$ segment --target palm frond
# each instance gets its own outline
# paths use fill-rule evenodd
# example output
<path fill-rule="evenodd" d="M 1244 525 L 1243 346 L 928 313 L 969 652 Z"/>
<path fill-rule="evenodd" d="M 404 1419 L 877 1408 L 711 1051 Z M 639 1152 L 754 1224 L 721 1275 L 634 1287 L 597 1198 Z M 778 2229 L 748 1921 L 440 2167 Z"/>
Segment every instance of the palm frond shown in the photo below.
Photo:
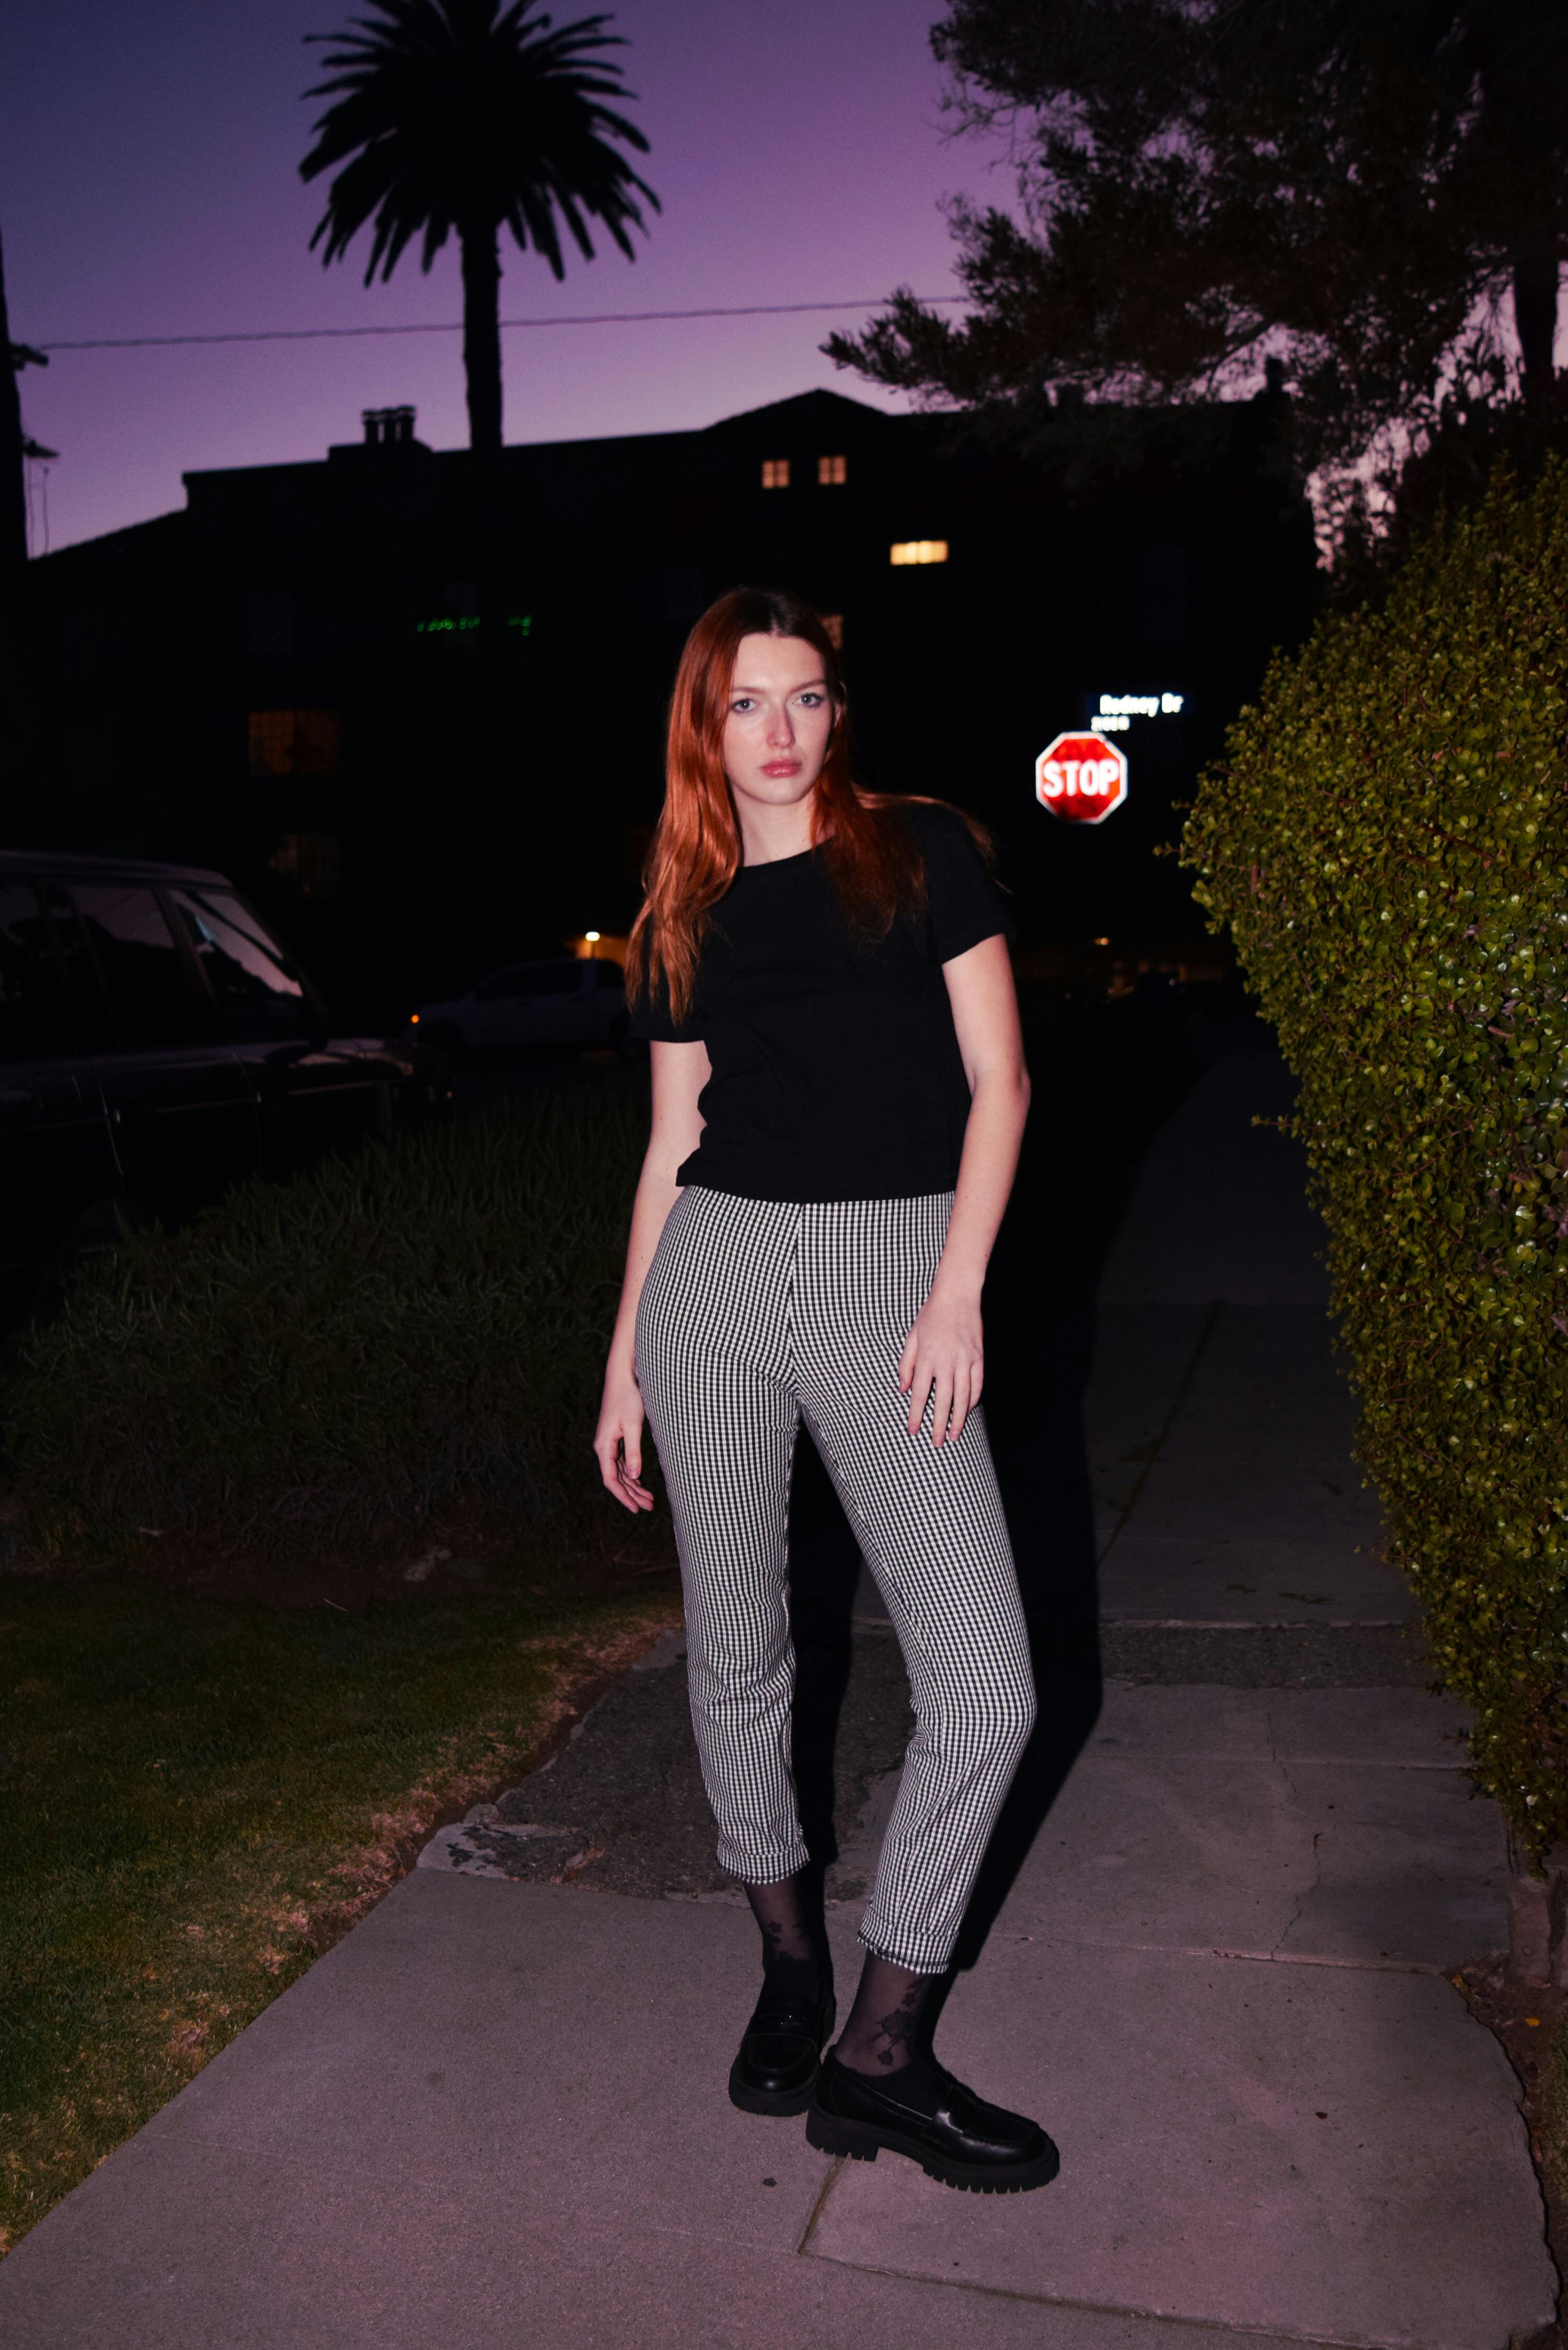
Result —
<path fill-rule="evenodd" d="M 419 239 L 421 266 L 427 271 L 451 234 L 493 234 L 504 225 L 519 246 L 536 250 L 558 279 L 563 276 L 562 224 L 585 259 L 596 253 L 590 224 L 596 222 L 628 258 L 634 253 L 629 229 L 644 227 L 643 205 L 657 213 L 659 200 L 619 149 L 646 154 L 649 142 L 637 126 L 604 100 L 628 99 L 619 68 L 599 54 L 625 44 L 602 13 L 558 27 L 525 0 L 369 0 L 371 11 L 336 34 L 306 36 L 323 48 L 326 75 L 306 96 L 333 100 L 313 127 L 315 142 L 299 167 L 306 182 L 331 172 L 327 204 L 310 242 L 327 264 L 343 257 L 362 227 L 373 228 L 365 283 L 389 278 L 408 245 Z"/>

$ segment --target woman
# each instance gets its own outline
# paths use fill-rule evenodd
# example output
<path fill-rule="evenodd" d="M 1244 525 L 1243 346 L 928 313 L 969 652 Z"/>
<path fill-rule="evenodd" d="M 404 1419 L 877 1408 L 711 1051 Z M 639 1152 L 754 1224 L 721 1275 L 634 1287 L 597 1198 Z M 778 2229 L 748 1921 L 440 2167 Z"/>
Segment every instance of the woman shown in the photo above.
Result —
<path fill-rule="evenodd" d="M 931 2057 L 921 2019 L 948 1964 L 987 1837 L 1033 1723 L 1034 1701 L 1013 1565 L 981 1423 L 981 1284 L 1013 1176 L 1029 1098 L 1002 907 L 963 818 L 937 803 L 870 796 L 849 777 L 845 695 L 833 645 L 817 615 L 792 596 L 736 589 L 704 614 L 687 642 L 671 702 L 666 798 L 628 961 L 635 1026 L 652 1045 L 653 1115 L 595 1447 L 607 1489 L 630 1512 L 652 1508 L 640 1452 L 646 1407 L 674 1512 L 683 1575 L 692 1716 L 723 1869 L 743 1883 L 763 1934 L 763 1987 L 730 2075 L 732 2101 L 752 2112 L 807 2115 L 812 2144 L 864 2158 L 892 2147 L 950 2185 L 996 2190 L 1042 2185 L 1056 2172 L 1056 2151 L 1035 2124 L 982 2103 Z M 918 1721 L 860 1936 L 867 1956 L 852 2012 L 833 2053 L 820 2056 L 836 2015 L 828 1962 L 804 1895 L 807 1862 L 787 1760 L 794 1661 L 785 1597 L 787 1496 L 794 1442 L 804 1414 L 898 1632 Z"/>

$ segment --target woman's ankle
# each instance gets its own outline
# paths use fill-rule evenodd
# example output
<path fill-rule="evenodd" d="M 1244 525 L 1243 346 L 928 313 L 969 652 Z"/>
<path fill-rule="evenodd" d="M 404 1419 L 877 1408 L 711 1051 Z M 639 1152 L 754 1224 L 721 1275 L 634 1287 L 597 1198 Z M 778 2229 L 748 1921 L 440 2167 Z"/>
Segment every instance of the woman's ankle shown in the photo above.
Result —
<path fill-rule="evenodd" d="M 929 2008 L 942 1976 L 922 1975 L 867 1953 L 856 1999 L 834 2054 L 849 2070 L 870 2079 L 884 2079 L 928 2055 Z"/>

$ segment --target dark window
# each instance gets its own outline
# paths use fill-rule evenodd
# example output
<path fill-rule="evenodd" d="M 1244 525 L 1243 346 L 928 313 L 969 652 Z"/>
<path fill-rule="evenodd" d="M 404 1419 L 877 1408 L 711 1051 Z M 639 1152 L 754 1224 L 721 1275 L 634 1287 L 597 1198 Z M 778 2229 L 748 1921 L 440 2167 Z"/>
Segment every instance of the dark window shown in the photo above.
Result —
<path fill-rule="evenodd" d="M 576 962 L 550 962 L 514 967 L 477 986 L 473 992 L 474 1002 L 484 1003 L 570 993 L 577 991 L 583 986 L 581 963 Z"/>
<path fill-rule="evenodd" d="M 178 887 L 167 895 L 231 1031 L 249 1035 L 298 1035 L 309 1034 L 313 1024 L 302 981 L 285 951 L 233 895 Z"/>
<path fill-rule="evenodd" d="M 151 888 L 143 885 L 83 885 L 73 892 L 104 981 L 118 1041 L 126 1049 L 170 1048 L 202 1042 L 211 1035 L 211 1025 L 173 935 Z"/>
<path fill-rule="evenodd" d="M 256 588 L 250 593 L 247 602 L 246 627 L 248 653 L 256 660 L 286 660 L 295 650 L 295 621 L 293 599 L 286 592 Z"/>
<path fill-rule="evenodd" d="M 324 832 L 286 833 L 268 862 L 272 869 L 304 896 L 320 898 L 337 897 L 341 891 L 341 858 L 338 835 Z"/>
<path fill-rule="evenodd" d="M 624 974 L 620 967 L 612 961 L 596 959 L 594 962 L 595 985 L 599 993 L 620 992 L 624 986 Z"/>
<path fill-rule="evenodd" d="M 50 922 L 64 983 L 76 1049 L 80 1053 L 112 1049 L 114 1035 L 105 997 L 79 920 L 61 885 L 47 880 L 40 885 L 40 894 Z"/>
<path fill-rule="evenodd" d="M 33 888 L 24 882 L 0 882 L 0 1063 L 39 1059 L 70 1051 L 71 1038 L 62 974 L 48 925 Z"/>
<path fill-rule="evenodd" d="M 252 776 L 331 776 L 338 772 L 338 724 L 336 712 L 317 710 L 268 710 L 249 712 L 249 770 Z"/>

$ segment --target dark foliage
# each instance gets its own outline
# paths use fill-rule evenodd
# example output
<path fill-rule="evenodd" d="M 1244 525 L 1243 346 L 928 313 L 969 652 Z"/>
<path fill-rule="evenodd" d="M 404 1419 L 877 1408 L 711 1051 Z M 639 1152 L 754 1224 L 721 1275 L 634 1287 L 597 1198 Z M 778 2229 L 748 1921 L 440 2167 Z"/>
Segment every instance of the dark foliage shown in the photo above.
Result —
<path fill-rule="evenodd" d="M 950 102 L 961 130 L 1011 129 L 1019 174 L 1021 213 L 957 204 L 952 216 L 971 314 L 955 325 L 900 292 L 862 337 L 834 336 L 829 354 L 880 381 L 967 405 L 1037 406 L 1061 386 L 1163 399 L 1202 395 L 1270 353 L 1288 359 L 1307 465 L 1354 459 L 1389 424 L 1420 427 L 1454 376 L 1484 384 L 1500 302 L 1511 294 L 1528 398 L 1550 396 L 1559 269 L 1568 229 L 1568 15 L 1552 0 L 957 0 L 931 38 L 955 78 Z"/>
<path fill-rule="evenodd" d="M 1568 469 L 1552 461 L 1526 496 L 1502 473 L 1480 505 L 1417 546 L 1382 607 L 1326 615 L 1301 656 L 1275 663 L 1259 702 L 1230 731 L 1224 766 L 1206 778 L 1185 836 L 1184 858 L 1199 876 L 1193 894 L 1231 931 L 1244 972 L 1302 1083 L 1296 1121 L 1329 1233 L 1334 1309 L 1362 1407 L 1358 1450 L 1384 1503 L 1391 1555 L 1416 1587 L 1439 1677 L 1474 1712 L 1471 1770 L 1536 1859 L 1568 1833 Z"/>

